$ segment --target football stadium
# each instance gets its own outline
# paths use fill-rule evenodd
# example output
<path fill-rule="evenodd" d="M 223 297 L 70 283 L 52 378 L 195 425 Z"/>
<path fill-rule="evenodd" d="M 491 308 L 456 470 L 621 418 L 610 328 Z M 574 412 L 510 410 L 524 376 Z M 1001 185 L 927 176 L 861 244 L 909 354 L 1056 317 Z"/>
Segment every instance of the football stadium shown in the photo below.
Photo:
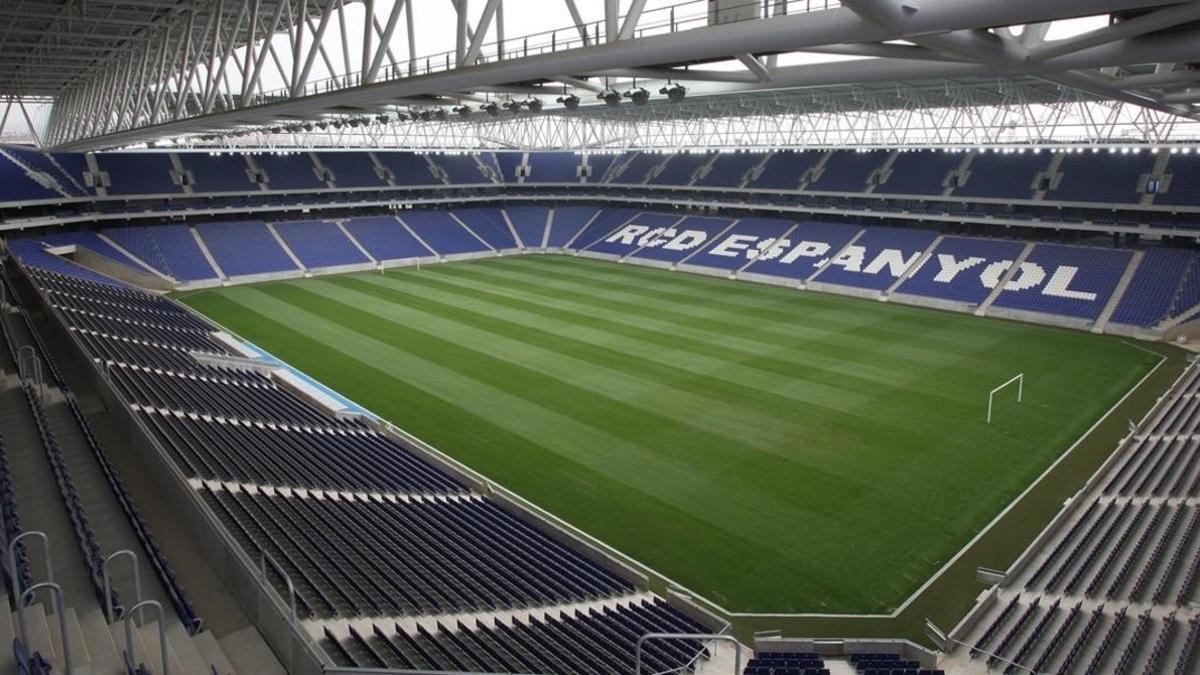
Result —
<path fill-rule="evenodd" d="M 0 675 L 372 675 L 429 673 L 559 675 L 1188 675 L 1200 672 L 1200 181 L 1200 1 L 1151 0 L 8 0 L 0 2 L 0 571 Z"/>

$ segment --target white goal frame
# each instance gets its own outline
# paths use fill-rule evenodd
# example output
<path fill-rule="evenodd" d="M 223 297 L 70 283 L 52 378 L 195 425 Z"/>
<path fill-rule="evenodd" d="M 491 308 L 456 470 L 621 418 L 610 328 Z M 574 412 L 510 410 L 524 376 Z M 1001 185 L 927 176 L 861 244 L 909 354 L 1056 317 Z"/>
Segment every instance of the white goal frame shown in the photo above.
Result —
<path fill-rule="evenodd" d="M 993 413 L 993 406 L 994 396 L 999 392 L 1016 382 L 1018 389 L 1017 402 L 1021 404 L 1023 397 L 1023 389 L 1024 373 L 1020 373 L 1012 378 L 991 390 L 988 397 L 987 418 L 987 423 L 991 424 Z"/>

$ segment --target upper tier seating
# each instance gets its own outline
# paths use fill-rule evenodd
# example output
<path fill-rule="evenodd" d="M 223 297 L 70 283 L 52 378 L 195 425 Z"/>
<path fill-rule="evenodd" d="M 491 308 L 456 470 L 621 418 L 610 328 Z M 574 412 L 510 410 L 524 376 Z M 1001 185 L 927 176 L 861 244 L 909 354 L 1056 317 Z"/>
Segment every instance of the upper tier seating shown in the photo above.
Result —
<path fill-rule="evenodd" d="M 598 154 L 593 153 L 587 155 L 586 159 L 590 172 L 586 182 L 591 183 L 598 183 L 602 182 L 608 170 L 616 159 L 616 155 L 602 153 Z"/>
<path fill-rule="evenodd" d="M 389 184 L 379 177 L 369 152 L 349 151 L 347 152 L 319 152 L 315 153 L 319 162 L 333 173 L 335 185 L 340 188 L 375 187 L 385 187 Z"/>
<path fill-rule="evenodd" d="M 969 167 L 965 183 L 955 188 L 952 194 L 956 196 L 965 197 L 1032 199 L 1033 185 L 1037 173 L 1046 169 L 1053 155 L 1049 153 L 1019 153 L 979 152 L 973 159 Z"/>
<path fill-rule="evenodd" d="M 1156 156 L 1150 153 L 1122 154 L 1107 153 L 1108 157 L 1101 161 L 1095 152 L 1079 154 L 1066 154 L 1059 169 L 1062 176 L 1057 187 L 1046 192 L 1046 200 L 1137 203 L 1142 195 L 1137 190 L 1140 177 L 1152 171 Z"/>
<path fill-rule="evenodd" d="M 1075 247 L 1047 244 L 1038 244 L 995 301 L 995 306 L 1090 319 L 1095 319 L 1102 310 L 1128 264 L 1132 254 L 1125 250 Z"/>
<path fill-rule="evenodd" d="M 991 294 L 995 284 L 988 281 L 1001 275 L 1017 258 L 1024 247 L 1023 242 L 959 237 L 945 237 L 934 249 L 931 256 L 897 289 L 897 293 L 923 296 L 973 304 L 980 304 Z"/>
<path fill-rule="evenodd" d="M 425 244 L 441 255 L 448 255 L 489 251 L 488 245 L 463 227 L 446 212 L 430 210 L 431 211 L 412 211 L 404 212 L 398 216 Z"/>
<path fill-rule="evenodd" d="M 723 232 L 733 223 L 732 219 L 691 216 L 687 216 L 670 229 L 653 238 L 632 255 L 639 258 L 677 263 L 698 251 Z"/>
<path fill-rule="evenodd" d="M 266 174 L 268 188 L 272 190 L 308 190 L 328 187 L 326 183 L 318 178 L 315 166 L 306 152 L 279 155 L 274 153 L 255 154 L 252 161 Z"/>
<path fill-rule="evenodd" d="M 775 652 L 757 651 L 746 665 L 743 675 L 829 675 L 830 671 L 825 666 L 824 660 L 818 654 L 811 652 Z"/>
<path fill-rule="evenodd" d="M 34 170 L 44 173 L 54 180 L 67 195 L 74 196 L 82 196 L 86 194 L 81 190 L 82 182 L 82 174 L 85 167 L 83 156 L 79 154 L 61 155 L 53 155 L 21 146 L 4 146 L 4 151 Z"/>
<path fill-rule="evenodd" d="M 864 192 L 867 186 L 867 181 L 873 171 L 882 167 L 886 159 L 891 155 L 891 151 L 883 150 L 875 150 L 864 152 L 849 150 L 838 150 L 833 152 L 824 166 L 820 177 L 808 184 L 807 189 L 814 191 L 847 192 Z"/>
<path fill-rule="evenodd" d="M 517 168 L 521 166 L 524 155 L 522 152 L 502 152 L 494 155 L 501 174 L 501 182 L 510 183 L 518 183 Z"/>
<path fill-rule="evenodd" d="M 445 170 L 449 184 L 476 184 L 492 182 L 490 178 L 484 174 L 480 167 L 475 154 L 440 154 L 438 155 L 431 155 L 436 163 Z"/>
<path fill-rule="evenodd" d="M 249 169 L 245 156 L 239 153 L 221 154 L 212 154 L 200 152 L 181 152 L 176 154 L 182 166 L 192 174 L 194 191 L 198 193 L 229 192 L 251 192 L 260 190 L 259 185 L 251 181 L 248 173 Z"/>
<path fill-rule="evenodd" d="M 500 209 L 496 208 L 478 208 L 476 209 L 457 209 L 451 212 L 477 236 L 483 240 L 494 249 L 499 250 L 514 249 L 518 247 Z"/>
<path fill-rule="evenodd" d="M 366 263 L 370 262 L 354 244 L 348 240 L 336 224 L 326 221 L 295 221 L 275 223 L 274 228 L 284 240 L 288 247 L 299 259 L 305 268 L 314 269 Z"/>
<path fill-rule="evenodd" d="M 1110 320 L 1115 323 L 1146 327 L 1155 325 L 1166 317 L 1176 299 L 1180 296 L 1185 274 L 1190 269 L 1196 274 L 1197 256 L 1195 252 L 1177 249 L 1155 248 L 1146 251 L 1131 281 Z"/>
<path fill-rule="evenodd" d="M 375 153 L 377 159 L 392 172 L 393 183 L 399 186 L 438 185 L 444 184 L 442 180 L 435 177 L 425 155 L 410 152 L 388 151 L 380 151 Z"/>
<path fill-rule="evenodd" d="M 540 206 L 512 206 L 504 208 L 521 241 L 520 243 L 526 248 L 540 248 L 545 237 L 549 208 Z"/>
<path fill-rule="evenodd" d="M 708 172 L 694 181 L 693 185 L 700 187 L 740 187 L 749 170 L 761 162 L 766 153 L 740 152 L 719 152 L 717 157 L 708 168 Z"/>
<path fill-rule="evenodd" d="M 1166 171 L 1171 177 L 1171 181 L 1167 192 L 1155 196 L 1154 204 L 1179 205 L 1200 206 L 1200 154 L 1177 155 L 1170 156 Z"/>
<path fill-rule="evenodd" d="M 648 184 L 657 185 L 689 185 L 698 169 L 712 159 L 712 154 L 707 152 L 703 153 L 688 153 L 684 152 L 669 156 L 659 173 L 649 179 Z"/>
<path fill-rule="evenodd" d="M 550 231 L 547 240 L 547 247 L 557 248 L 567 246 L 599 212 L 596 208 L 575 206 L 559 206 L 554 208 Z"/>
<path fill-rule="evenodd" d="M 95 158 L 101 170 L 107 173 L 109 180 L 108 194 L 119 195 L 176 194 L 183 192 L 182 188 L 175 184 L 171 176 L 172 165 L 170 156 L 166 153 L 96 153 Z"/>
<path fill-rule="evenodd" d="M 874 193 L 930 195 L 940 195 L 945 189 L 945 181 L 949 173 L 962 162 L 964 154 L 931 150 L 929 151 L 901 152 L 891 166 L 889 179 L 875 188 Z"/>
<path fill-rule="evenodd" d="M 218 265 L 228 277 L 297 270 L 296 267 L 262 221 L 205 223 L 195 226 Z"/>
<path fill-rule="evenodd" d="M 825 151 L 802 151 L 783 150 L 773 153 L 767 161 L 758 177 L 749 183 L 746 187 L 760 189 L 795 190 L 799 188 L 800 183 L 806 172 L 818 163 L 825 155 Z"/>
<path fill-rule="evenodd" d="M 4 156 L 0 154 L 0 201 L 14 201 L 12 202 L 39 200 L 61 199 L 63 195 L 57 190 L 43 185 L 30 176 L 26 170 Z"/>
<path fill-rule="evenodd" d="M 737 270 L 757 259 L 761 251 L 770 246 L 794 226 L 793 222 L 779 219 L 755 217 L 746 217 L 737 220 L 736 225 L 722 236 L 712 238 L 700 252 L 688 259 L 687 264 L 731 270 Z"/>
<path fill-rule="evenodd" d="M 627 153 L 619 157 L 618 161 L 623 161 L 629 154 L 633 155 L 632 159 L 621 168 L 619 172 L 608 182 L 616 184 L 643 184 L 649 178 L 651 171 L 662 164 L 667 158 L 666 154 L 658 152 L 637 152 L 635 153 Z"/>
<path fill-rule="evenodd" d="M 579 153 L 557 152 L 530 152 L 528 160 L 531 173 L 525 178 L 525 183 L 579 183 L 578 168 L 582 162 Z"/>
<path fill-rule="evenodd" d="M 417 240 L 396 218 L 390 216 L 374 217 L 350 218 L 344 224 L 347 230 L 368 252 L 374 258 L 380 261 L 419 258 L 436 255 Z"/>
<path fill-rule="evenodd" d="M 150 227 L 126 227 L 107 229 L 103 231 L 105 235 L 162 273 L 182 281 L 196 281 L 216 278 L 217 274 L 205 258 L 188 226 L 179 224 L 164 224 Z"/>
<path fill-rule="evenodd" d="M 770 275 L 799 281 L 807 279 L 820 269 L 821 264 L 842 250 L 860 229 L 857 225 L 834 223 L 806 221 L 798 223 L 784 235 L 767 235 L 764 239 L 780 236 L 755 257 L 753 262 L 745 271 L 749 273 Z M 771 225 L 771 230 L 777 229 Z"/>
<path fill-rule="evenodd" d="M 869 228 L 852 244 L 834 258 L 822 272 L 815 277 L 814 281 L 880 290 L 885 290 L 903 276 L 937 237 L 935 231 L 876 226 Z"/>

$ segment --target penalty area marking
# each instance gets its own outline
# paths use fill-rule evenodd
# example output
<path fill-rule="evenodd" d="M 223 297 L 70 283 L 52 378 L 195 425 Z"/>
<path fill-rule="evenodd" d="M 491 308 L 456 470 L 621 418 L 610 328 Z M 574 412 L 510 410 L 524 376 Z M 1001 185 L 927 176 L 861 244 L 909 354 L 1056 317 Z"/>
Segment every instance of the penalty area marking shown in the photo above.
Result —
<path fill-rule="evenodd" d="M 1017 402 L 1021 404 L 1023 397 L 1023 389 L 1024 373 L 1020 373 L 1002 384 L 992 389 L 989 393 L 986 422 L 990 425 L 993 415 L 993 403 L 995 395 L 1006 387 L 1016 383 L 1018 388 L 1017 398 Z"/>

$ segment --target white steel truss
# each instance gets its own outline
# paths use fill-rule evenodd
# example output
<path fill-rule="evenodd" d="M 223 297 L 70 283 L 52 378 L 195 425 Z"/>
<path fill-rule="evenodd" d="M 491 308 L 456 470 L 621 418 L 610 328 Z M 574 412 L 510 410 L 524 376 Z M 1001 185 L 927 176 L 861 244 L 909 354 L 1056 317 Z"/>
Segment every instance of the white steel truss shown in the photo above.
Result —
<path fill-rule="evenodd" d="M 1045 126 L 1084 140 L 1133 133 L 1154 141 L 1184 132 L 1200 115 L 1200 70 L 1195 65 L 1200 37 L 1200 0 L 1163 4 L 1163 0 L 922 0 L 677 0 L 538 0 L 538 6 L 562 10 L 571 23 L 550 31 L 521 32 L 514 18 L 538 9 L 512 0 L 445 0 L 445 11 L 454 17 L 435 29 L 452 32 L 452 50 L 419 54 L 416 38 L 426 31 L 412 0 L 64 0 L 0 3 L 0 96 L 52 96 L 56 104 L 40 142 L 63 149 L 86 150 L 192 137 L 289 129 L 295 137 L 305 125 L 327 124 L 316 136 L 400 139 L 401 145 L 420 146 L 418 138 L 441 134 L 457 146 L 582 147 L 623 144 L 707 146 L 700 134 L 748 138 L 747 145 L 903 141 L 949 137 L 996 140 L 1016 124 L 1033 141 Z M 387 130 L 329 133 L 331 123 L 383 116 L 416 120 Z M 1083 16 L 1107 17 L 1107 26 L 1051 40 L 1054 22 Z M 636 105 L 678 86 L 677 93 L 706 100 L 701 107 Z M 767 111 L 756 94 L 806 91 L 793 102 Z M 991 88 L 1003 101 L 947 100 L 955 87 L 967 92 Z M 491 118 L 501 107 L 542 113 L 544 120 Z M 797 64 L 791 56 L 832 54 L 835 62 Z M 549 114 L 559 102 L 576 102 L 574 114 Z M 451 108 L 471 114 L 461 118 L 447 114 Z M 925 92 L 943 90 L 932 102 Z"/>

